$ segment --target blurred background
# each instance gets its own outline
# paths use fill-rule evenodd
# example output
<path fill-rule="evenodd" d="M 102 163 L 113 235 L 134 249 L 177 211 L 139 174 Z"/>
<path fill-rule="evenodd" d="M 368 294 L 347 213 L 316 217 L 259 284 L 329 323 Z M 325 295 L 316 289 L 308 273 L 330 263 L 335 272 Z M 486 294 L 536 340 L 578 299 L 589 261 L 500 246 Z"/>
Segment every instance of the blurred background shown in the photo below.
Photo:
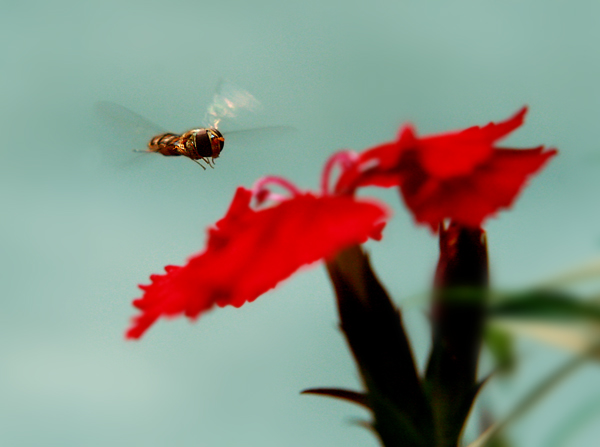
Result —
<path fill-rule="evenodd" d="M 600 3 L 589 1 L 385 1 L 339 3 L 329 0 L 295 2 L 119 1 L 1 1 L 0 6 L 0 204 L 0 445 L 7 446 L 347 446 L 377 446 L 376 438 L 354 423 L 369 416 L 351 404 L 298 394 L 301 389 L 320 386 L 359 387 L 357 374 L 337 325 L 333 295 L 322 265 L 311 267 L 242 309 L 216 309 L 193 324 L 181 318 L 157 323 L 140 342 L 125 342 L 123 334 L 134 311 L 130 301 L 141 294 L 136 286 L 168 264 L 181 264 L 204 246 L 205 229 L 224 214 L 237 185 L 249 186 L 264 174 L 282 174 L 302 188 L 317 188 L 322 164 L 331 153 L 342 148 L 361 150 L 393 138 L 401 122 L 412 121 L 422 135 L 505 119 L 525 104 L 531 106 L 526 125 L 507 140 L 506 147 L 555 146 L 561 154 L 530 184 L 514 208 L 487 223 L 493 282 L 500 288 L 522 287 L 600 254 L 600 157 L 598 152 Z M 140 160 L 92 113 L 96 101 L 114 101 L 177 133 L 199 125 L 221 77 L 251 92 L 264 106 L 243 125 L 294 125 L 297 133 L 274 141 L 254 140 L 226 147 L 214 170 L 203 171 L 190 160 L 149 155 Z M 376 270 L 398 304 L 406 306 L 405 319 L 422 366 L 429 346 L 426 315 L 417 298 L 428 290 L 437 257 L 437 240 L 424 228 L 416 228 L 394 191 L 373 191 L 395 209 L 383 242 L 368 245 Z M 516 446 L 591 446 L 600 435 L 600 368 L 590 363 L 509 430 Z M 523 364 L 511 383 L 491 383 L 480 399 L 499 416 L 506 412 L 524 391 L 569 356 L 568 352 L 525 340 L 519 344 Z M 578 414 L 579 426 L 560 443 L 557 430 Z M 466 439 L 477 435 L 473 426 Z"/>

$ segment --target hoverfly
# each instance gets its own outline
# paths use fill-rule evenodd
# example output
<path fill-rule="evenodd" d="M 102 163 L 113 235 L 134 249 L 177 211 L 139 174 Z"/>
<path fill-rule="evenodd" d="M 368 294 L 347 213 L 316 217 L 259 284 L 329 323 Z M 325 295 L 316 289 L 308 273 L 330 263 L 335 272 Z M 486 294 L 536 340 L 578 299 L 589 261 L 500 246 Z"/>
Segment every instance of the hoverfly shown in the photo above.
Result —
<path fill-rule="evenodd" d="M 254 111 L 260 107 L 260 103 L 249 93 L 229 83 L 221 82 L 206 112 L 204 119 L 204 127 L 195 128 L 180 134 L 168 132 L 127 108 L 111 102 L 97 102 L 96 111 L 103 120 L 118 128 L 134 140 L 134 152 L 157 153 L 166 156 L 185 156 L 206 169 L 205 164 L 213 169 L 215 159 L 219 157 L 224 147 L 226 137 L 248 137 L 255 133 L 283 133 L 294 129 L 287 126 L 272 126 L 226 132 L 221 132 L 218 127 L 222 120 L 236 117 L 241 110 Z M 146 144 L 146 149 L 139 149 L 142 144 Z"/>

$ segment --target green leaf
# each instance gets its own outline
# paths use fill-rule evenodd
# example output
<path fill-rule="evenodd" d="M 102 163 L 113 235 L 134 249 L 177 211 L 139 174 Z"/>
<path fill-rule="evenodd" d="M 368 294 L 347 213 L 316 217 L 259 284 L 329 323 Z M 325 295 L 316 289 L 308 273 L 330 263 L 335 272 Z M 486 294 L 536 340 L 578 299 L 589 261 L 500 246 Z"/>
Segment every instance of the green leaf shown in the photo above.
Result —
<path fill-rule="evenodd" d="M 496 363 L 495 368 L 496 372 L 500 374 L 508 373 L 513 371 L 516 361 L 516 356 L 514 352 L 514 347 L 513 338 L 508 331 L 504 330 L 499 327 L 491 325 L 487 325 L 484 334 L 484 342 L 490 352 L 494 358 Z"/>
<path fill-rule="evenodd" d="M 325 396 L 331 397 L 348 401 L 370 409 L 370 408 L 367 402 L 367 398 L 365 394 L 358 392 L 349 390 L 334 388 L 315 388 L 311 389 L 308 389 L 301 391 L 301 394 L 309 394 Z"/>
<path fill-rule="evenodd" d="M 536 404 L 551 391 L 564 379 L 586 362 L 589 357 L 598 356 L 600 353 L 600 343 L 596 343 L 582 355 L 576 357 L 568 362 L 553 373 L 536 387 L 528 394 L 521 401 L 504 420 L 491 426 L 476 440 L 467 447 L 489 447 L 499 433 L 509 425 L 516 420 Z"/>
<path fill-rule="evenodd" d="M 489 325 L 495 328 L 499 328 L 514 336 L 526 336 L 557 347 L 579 354 L 586 352 L 593 345 L 597 342 L 600 336 L 600 332 L 597 325 L 587 325 L 579 323 L 567 323 L 561 322 L 519 319 L 499 318 L 490 320 Z"/>
<path fill-rule="evenodd" d="M 489 307 L 489 314 L 494 317 L 503 317 L 570 322 L 575 321 L 583 321 L 600 323 L 600 305 L 596 303 L 583 301 L 563 292 L 546 289 L 538 289 L 510 295 L 501 301 Z"/>

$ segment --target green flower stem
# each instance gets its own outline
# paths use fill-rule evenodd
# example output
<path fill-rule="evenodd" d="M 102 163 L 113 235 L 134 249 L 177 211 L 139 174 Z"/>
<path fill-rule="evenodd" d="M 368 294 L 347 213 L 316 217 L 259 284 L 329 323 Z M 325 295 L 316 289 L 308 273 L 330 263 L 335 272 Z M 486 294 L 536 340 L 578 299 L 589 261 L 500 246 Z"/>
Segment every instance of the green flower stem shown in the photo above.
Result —
<path fill-rule="evenodd" d="M 418 374 L 399 310 L 395 307 L 373 272 L 367 257 L 357 245 L 340 253 L 326 265 L 335 288 L 341 327 L 358 365 L 366 390 L 365 396 L 367 405 L 372 411 L 374 419 L 372 425 L 385 447 L 434 447 L 432 414 Z"/>
<path fill-rule="evenodd" d="M 432 309 L 432 329 L 433 345 L 427 367 L 425 384 L 434 414 L 437 447 L 456 447 L 466 420 L 480 386 L 477 382 L 477 365 L 482 340 L 488 282 L 488 260 L 485 233 L 482 229 L 465 228 L 452 222 L 449 227 L 440 229 L 440 257 L 437 268 Z"/>

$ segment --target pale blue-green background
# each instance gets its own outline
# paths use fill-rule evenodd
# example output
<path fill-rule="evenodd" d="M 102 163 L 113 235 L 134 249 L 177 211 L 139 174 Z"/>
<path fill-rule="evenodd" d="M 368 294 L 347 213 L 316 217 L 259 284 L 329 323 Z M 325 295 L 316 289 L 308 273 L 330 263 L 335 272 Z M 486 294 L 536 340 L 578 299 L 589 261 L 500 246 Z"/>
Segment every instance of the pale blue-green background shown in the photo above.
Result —
<path fill-rule="evenodd" d="M 542 143 L 560 148 L 562 154 L 532 183 L 513 210 L 488 223 L 494 283 L 503 287 L 523 285 L 598 254 L 600 243 L 599 79 L 600 3 L 593 1 L 405 1 L 336 2 L 327 0 L 297 2 L 165 1 L 39 2 L 0 0 L 0 332 L 0 446 L 346 446 L 376 446 L 370 433 L 347 422 L 367 415 L 349 404 L 297 394 L 312 386 L 358 386 L 357 374 L 337 328 L 333 296 L 322 267 L 308 269 L 242 309 L 217 309 L 193 325 L 182 319 L 159 323 L 138 343 L 123 341 L 123 332 L 133 311 L 129 302 L 140 293 L 135 287 L 168 263 L 179 264 L 204 245 L 204 228 L 222 216 L 235 189 L 267 174 L 282 174 L 303 188 L 316 188 L 325 157 L 340 148 L 362 149 L 392 138 L 401 122 L 412 120 L 421 133 L 438 132 L 506 118 L 526 103 L 531 107 L 526 126 L 507 141 L 523 148 Z M 226 147 L 216 169 L 204 171 L 188 160 L 156 158 L 122 167 L 129 155 L 91 112 L 96 100 L 116 101 L 177 132 L 198 124 L 217 82 L 222 76 L 251 91 L 265 107 L 254 119 L 257 125 L 292 124 L 299 132 L 279 141 Z M 393 192 L 376 192 L 396 210 L 382 243 L 369 245 L 376 268 L 398 303 L 427 289 L 437 256 L 436 240 L 424 228 L 416 229 Z M 545 446 L 571 410 L 600 399 L 600 369 L 591 365 L 514 428 L 521 447 Z M 523 345 L 524 368 L 516 387 L 491 387 L 485 398 L 501 412 L 508 410 L 514 399 L 565 357 L 556 352 Z M 405 315 L 421 363 L 428 345 L 423 312 L 415 307 Z M 595 418 L 568 445 L 593 446 L 600 433 Z"/>

